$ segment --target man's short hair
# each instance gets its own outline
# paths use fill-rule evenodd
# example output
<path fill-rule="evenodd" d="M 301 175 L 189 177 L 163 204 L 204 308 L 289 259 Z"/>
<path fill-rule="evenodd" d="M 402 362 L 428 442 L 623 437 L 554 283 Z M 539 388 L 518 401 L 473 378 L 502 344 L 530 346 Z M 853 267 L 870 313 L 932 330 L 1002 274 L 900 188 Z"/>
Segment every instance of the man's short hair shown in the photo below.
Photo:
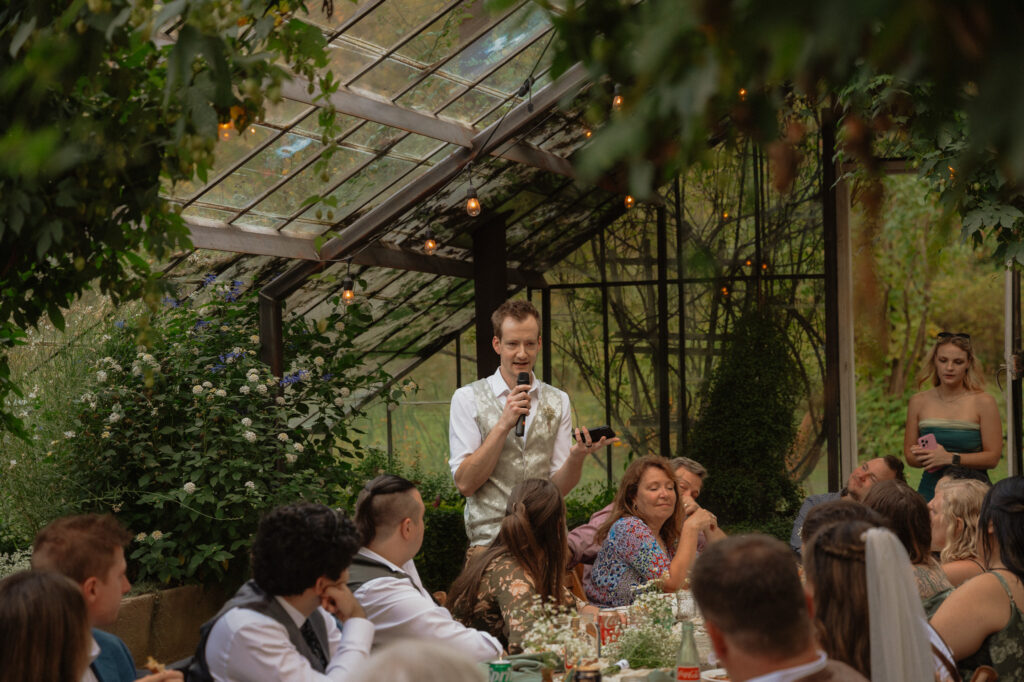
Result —
<path fill-rule="evenodd" d="M 698 462 L 690 458 L 681 456 L 670 460 L 670 465 L 674 471 L 683 468 L 697 476 L 702 481 L 706 478 L 708 473 L 706 468 Z"/>
<path fill-rule="evenodd" d="M 905 468 L 904 462 L 900 459 L 893 455 L 885 455 L 883 458 L 886 465 L 894 472 L 896 480 L 906 483 Z"/>
<path fill-rule="evenodd" d="M 409 492 L 416 488 L 415 484 L 399 476 L 391 474 L 382 474 L 367 482 L 359 493 L 355 507 L 355 522 L 364 546 L 368 545 L 375 539 L 378 530 L 393 528 L 406 518 L 411 518 L 416 511 L 416 504 Z"/>
<path fill-rule="evenodd" d="M 531 316 L 537 319 L 539 325 L 540 320 L 540 315 L 537 309 L 529 301 L 520 299 L 514 299 L 503 302 L 494 312 L 491 317 L 494 335 L 497 339 L 502 339 L 501 330 L 501 326 L 506 317 L 511 317 L 518 322 L 522 322 Z"/>
<path fill-rule="evenodd" d="M 791 550 L 777 539 L 761 534 L 732 536 L 709 546 L 696 560 L 690 581 L 693 595 L 706 620 L 714 625 L 746 652 L 755 655 L 778 658 L 796 655 L 806 648 L 812 640 L 812 622 L 806 606 L 805 596 Z"/>
<path fill-rule="evenodd" d="M 105 581 L 115 561 L 114 553 L 116 549 L 125 547 L 133 536 L 111 515 L 87 514 L 62 517 L 55 520 L 39 531 L 35 536 L 31 561 L 32 567 L 36 569 L 56 571 L 81 584 L 92 576 Z"/>
<path fill-rule="evenodd" d="M 359 537 L 354 524 L 345 514 L 320 504 L 300 503 L 277 507 L 261 519 L 252 548 L 252 576 L 261 589 L 272 596 L 295 596 L 315 585 L 318 578 L 325 576 L 331 581 L 337 580 L 348 567 L 360 546 Z"/>

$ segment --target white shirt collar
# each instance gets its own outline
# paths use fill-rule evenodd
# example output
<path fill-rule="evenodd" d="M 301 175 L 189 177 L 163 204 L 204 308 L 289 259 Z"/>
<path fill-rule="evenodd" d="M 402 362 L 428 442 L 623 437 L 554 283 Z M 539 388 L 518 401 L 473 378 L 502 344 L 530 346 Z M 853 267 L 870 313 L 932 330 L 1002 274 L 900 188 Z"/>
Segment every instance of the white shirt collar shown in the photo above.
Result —
<path fill-rule="evenodd" d="M 510 390 L 501 374 L 501 368 L 499 367 L 494 374 L 490 375 L 487 379 L 496 397 L 499 397 L 511 391 Z M 540 383 L 535 373 L 531 371 L 532 380 L 531 387 L 529 391 L 531 393 L 535 392 L 539 387 Z"/>
<path fill-rule="evenodd" d="M 90 665 L 97 659 L 101 652 L 100 646 L 93 636 L 91 637 L 90 656 L 90 660 L 89 658 Z"/>
<path fill-rule="evenodd" d="M 301 628 L 307 619 L 302 613 L 291 604 L 280 596 L 275 596 L 275 598 L 293 621 L 297 627 Z"/>
<path fill-rule="evenodd" d="M 817 659 L 809 663 L 794 667 L 776 671 L 765 675 L 749 679 L 748 682 L 792 682 L 822 670 L 827 666 L 828 660 L 824 651 L 819 650 Z"/>
<path fill-rule="evenodd" d="M 823 650 L 818 649 L 818 657 L 808 664 L 794 668 L 788 668 L 752 678 L 745 682 L 793 682 L 823 670 L 828 664 L 828 658 Z"/>
<path fill-rule="evenodd" d="M 397 565 L 375 552 L 366 547 L 362 547 L 358 550 L 358 554 L 371 559 L 375 560 L 396 571 L 405 572 L 404 568 Z"/>

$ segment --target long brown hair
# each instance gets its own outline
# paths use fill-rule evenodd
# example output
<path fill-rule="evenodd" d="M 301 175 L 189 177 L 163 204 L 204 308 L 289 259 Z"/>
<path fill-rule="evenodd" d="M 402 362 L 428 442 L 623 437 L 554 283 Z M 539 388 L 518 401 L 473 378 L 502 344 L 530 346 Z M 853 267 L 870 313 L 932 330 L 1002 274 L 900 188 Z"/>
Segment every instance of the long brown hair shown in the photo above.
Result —
<path fill-rule="evenodd" d="M 828 657 L 850 665 L 871 680 L 868 597 L 864 533 L 873 526 L 863 521 L 847 521 L 825 526 L 816 533 L 803 553 L 806 579 L 813 587 L 815 621 L 819 642 Z"/>
<path fill-rule="evenodd" d="M 907 552 L 912 563 L 916 565 L 927 565 L 933 563 L 931 556 L 931 529 L 930 514 L 923 497 L 905 483 L 893 479 L 877 483 L 869 489 L 862 502 L 889 520 L 891 529 L 900 540 Z"/>
<path fill-rule="evenodd" d="M 562 603 L 568 552 L 565 504 L 559 489 L 551 481 L 540 479 L 527 479 L 513 488 L 506 506 L 506 516 L 502 521 L 498 534 L 488 547 L 474 556 L 453 583 L 449 592 L 448 603 L 452 612 L 465 621 L 471 618 L 477 604 L 479 588 L 484 573 L 494 560 L 509 554 L 527 573 L 533 581 L 535 590 L 544 602 Z"/>
<path fill-rule="evenodd" d="M 85 603 L 79 587 L 70 579 L 52 571 L 23 571 L 12 575 L 0 582 L 0 682 L 73 682 L 80 679 L 89 662 L 90 631 Z"/>
<path fill-rule="evenodd" d="M 641 518 L 636 507 L 636 499 L 641 478 L 648 468 L 659 468 L 673 481 L 677 480 L 668 458 L 651 454 L 634 459 L 626 469 L 621 480 L 619 489 L 614 500 L 612 512 L 595 534 L 595 543 L 604 542 L 612 525 L 621 518 L 628 516 Z M 661 527 L 660 535 L 666 547 L 674 547 L 678 540 L 683 519 L 683 514 L 680 498 L 677 492 L 675 507 L 672 514 Z"/>

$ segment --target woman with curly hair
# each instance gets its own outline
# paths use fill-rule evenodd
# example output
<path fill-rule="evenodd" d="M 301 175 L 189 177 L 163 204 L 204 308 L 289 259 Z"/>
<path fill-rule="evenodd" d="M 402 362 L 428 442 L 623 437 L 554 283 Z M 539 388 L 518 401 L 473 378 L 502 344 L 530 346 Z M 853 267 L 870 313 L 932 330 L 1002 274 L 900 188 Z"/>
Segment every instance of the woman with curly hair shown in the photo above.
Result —
<path fill-rule="evenodd" d="M 984 572 L 984 567 L 978 558 L 977 549 L 978 523 L 982 502 L 990 486 L 977 480 L 944 478 L 937 484 L 935 496 L 928 504 L 931 520 L 932 536 L 931 551 L 940 553 L 941 567 L 955 588 L 968 579 Z"/>
<path fill-rule="evenodd" d="M 528 479 L 512 489 L 497 537 L 484 550 L 474 553 L 450 588 L 447 603 L 454 617 L 470 627 L 487 632 L 498 638 L 510 653 L 521 653 L 523 639 L 532 624 L 528 611 L 534 597 L 547 604 L 572 606 L 576 601 L 565 586 L 568 552 L 565 504 L 558 487 L 544 479 Z"/>
<path fill-rule="evenodd" d="M 595 542 L 603 543 L 584 586 L 588 597 L 593 603 L 610 606 L 622 606 L 632 603 L 635 589 L 653 579 L 661 579 L 663 591 L 672 592 L 688 585 L 687 575 L 695 558 L 700 532 L 713 533 L 717 528 L 717 518 L 702 507 L 688 515 L 684 504 L 693 504 L 692 499 L 678 494 L 675 473 L 668 459 L 655 455 L 648 455 L 633 460 L 624 473 L 611 513 L 595 535 Z"/>

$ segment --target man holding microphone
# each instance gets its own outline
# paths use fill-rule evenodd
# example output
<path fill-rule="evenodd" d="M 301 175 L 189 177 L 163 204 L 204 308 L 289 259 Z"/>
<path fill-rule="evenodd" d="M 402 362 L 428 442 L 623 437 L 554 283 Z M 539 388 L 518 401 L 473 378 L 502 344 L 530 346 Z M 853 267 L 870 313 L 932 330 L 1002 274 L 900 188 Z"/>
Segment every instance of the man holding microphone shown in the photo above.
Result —
<path fill-rule="evenodd" d="M 540 346 L 540 319 L 537 309 L 526 300 L 510 300 L 502 304 L 492 315 L 493 331 L 492 347 L 500 358 L 500 366 L 493 375 L 457 389 L 452 398 L 450 413 L 450 466 L 457 488 L 466 497 L 465 518 L 470 550 L 489 544 L 496 535 L 505 511 L 506 502 L 513 487 L 528 478 L 550 478 L 566 496 L 580 480 L 583 462 L 588 453 L 617 440 L 604 438 L 593 442 L 586 428 L 576 430 L 576 445 L 571 445 L 571 418 L 569 398 L 566 393 L 538 380 L 532 373 Z"/>

